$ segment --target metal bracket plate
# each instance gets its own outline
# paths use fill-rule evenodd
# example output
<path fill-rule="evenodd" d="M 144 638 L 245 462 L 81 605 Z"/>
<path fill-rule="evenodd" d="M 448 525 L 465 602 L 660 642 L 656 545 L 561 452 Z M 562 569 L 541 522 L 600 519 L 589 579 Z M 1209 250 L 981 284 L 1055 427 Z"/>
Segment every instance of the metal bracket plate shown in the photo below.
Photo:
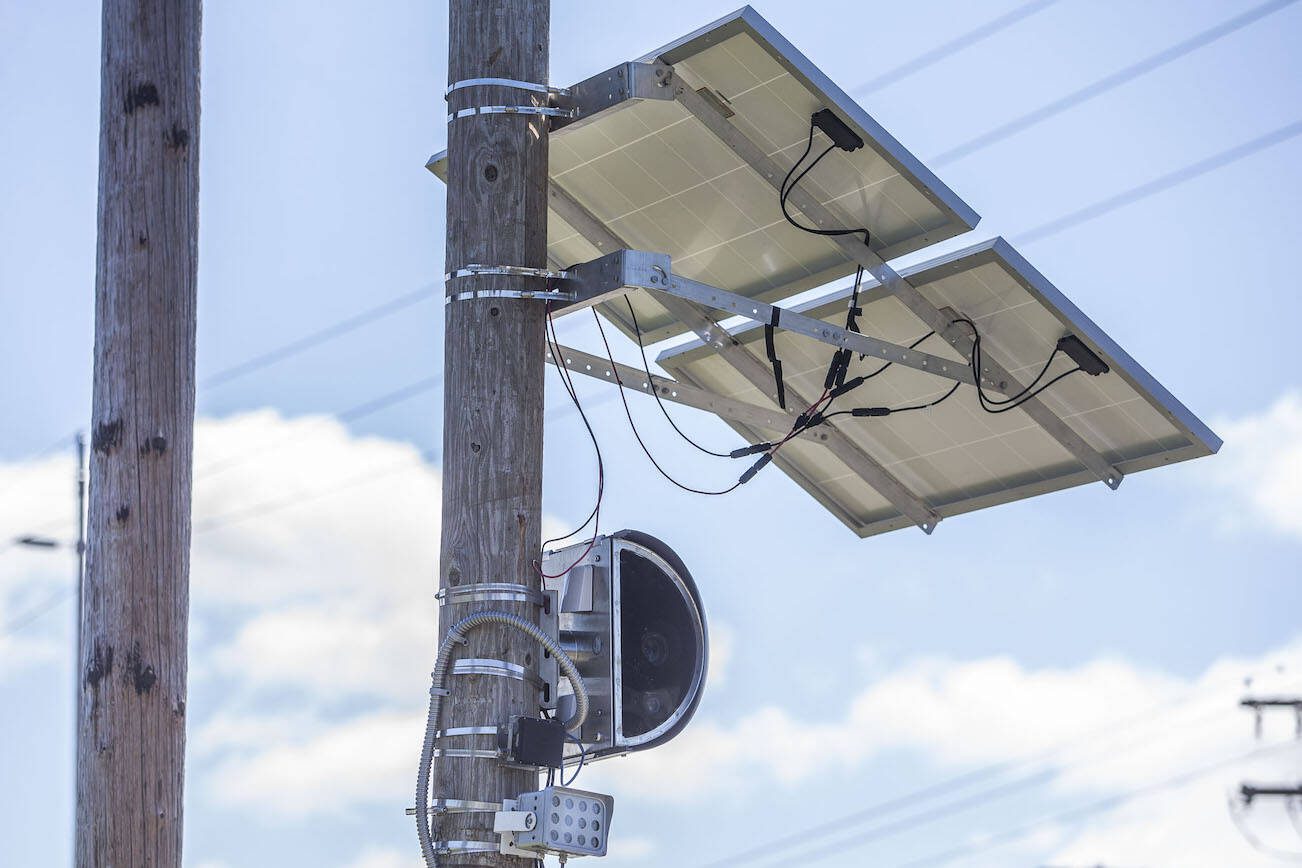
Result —
<path fill-rule="evenodd" d="M 602 112 L 618 107 L 631 101 L 648 99 L 669 100 L 675 99 L 671 85 L 673 78 L 673 69 L 662 63 L 627 62 L 619 65 L 570 87 L 569 93 L 558 97 L 557 104 L 572 111 L 570 118 L 553 120 L 553 130 L 586 122 Z"/>

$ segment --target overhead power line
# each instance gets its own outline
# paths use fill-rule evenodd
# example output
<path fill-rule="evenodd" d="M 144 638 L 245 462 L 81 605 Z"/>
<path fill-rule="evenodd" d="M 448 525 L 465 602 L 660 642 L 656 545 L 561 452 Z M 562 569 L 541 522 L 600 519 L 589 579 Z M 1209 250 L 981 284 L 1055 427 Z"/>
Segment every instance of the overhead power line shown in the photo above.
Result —
<path fill-rule="evenodd" d="M 1302 134 L 1302 120 L 1297 120 L 1266 134 L 1144 183 L 1021 233 L 1013 238 L 1014 242 L 1029 244 L 1058 234 L 1085 222 L 1135 203 L 1217 170 Z"/>
<path fill-rule="evenodd" d="M 1166 718 L 1185 708 L 1202 694 L 1192 690 L 1176 707 L 1158 705 L 1117 721 L 1113 721 L 1022 759 L 995 763 L 803 829 L 710 864 L 706 868 L 757 864 L 755 860 L 768 859 L 779 865 L 794 850 L 805 864 L 835 853 L 846 847 L 892 836 L 1048 783 L 1063 773 L 1078 767 L 1082 762 L 1059 763 L 1054 761 L 1084 743 L 1098 750 L 1097 739 L 1121 734 L 1153 721 L 1155 712 Z M 966 795 L 874 827 L 862 828 L 916 804 L 927 804 L 946 794 L 966 789 L 979 782 L 998 778 L 1019 769 L 1029 770 L 1011 781 L 995 782 Z M 1124 753 L 1164 735 L 1157 733 L 1134 739 L 1109 751 L 1109 757 Z M 1202 715 L 1194 722 L 1203 722 L 1214 716 L 1228 713 L 1230 709 L 1216 708 L 1209 714 Z M 810 849 L 809 841 L 825 841 L 820 847 Z M 829 842 L 826 836 L 842 833 Z"/>
<path fill-rule="evenodd" d="M 949 58 L 954 54 L 971 46 L 1055 4 L 1060 0 L 1033 0 L 931 49 L 883 73 L 854 89 L 853 93 L 858 96 L 865 96 L 882 89 L 902 79 Z"/>
<path fill-rule="evenodd" d="M 786 851 L 797 850 L 803 862 L 813 861 L 815 851 L 809 850 L 809 842 L 822 840 L 832 833 L 852 832 L 845 842 L 831 842 L 828 852 L 837 846 L 891 835 L 1038 785 L 1084 764 L 1082 760 L 1065 763 L 1058 761 L 1084 744 L 1089 748 L 1088 757 L 1104 749 L 1110 757 L 1129 751 L 1163 734 L 1133 738 L 1117 747 L 1115 738 L 1155 722 L 1175 717 L 1197 704 L 1206 704 L 1205 690 L 1192 686 L 1173 704 L 1169 699 L 1130 715 L 1111 721 L 1019 759 L 998 762 L 948 778 L 922 788 L 810 826 L 709 864 L 704 868 L 720 868 L 732 865 L 754 865 L 759 859 L 780 857 Z M 1029 769 L 1028 773 L 1010 783 L 995 783 L 975 794 L 876 828 L 851 831 L 912 805 L 934 801 L 938 797 L 1021 769 Z M 1232 711 L 1228 708 L 1222 708 L 1218 706 L 1181 725 L 1189 726 Z"/>
<path fill-rule="evenodd" d="M 244 361 L 220 370 L 206 377 L 198 383 L 201 388 L 212 388 L 284 360 L 319 345 L 342 336 L 399 311 L 435 297 L 435 285 L 426 285 L 417 290 L 362 311 L 300 338 L 274 348 Z"/>
<path fill-rule="evenodd" d="M 1292 748 L 1297 749 L 1292 742 L 1260 748 L 1188 770 L 1155 783 L 1142 786 L 1070 809 L 1042 817 L 1030 823 L 982 836 L 981 840 L 902 863 L 896 868 L 921 868 L 925 866 L 946 864 L 960 858 L 1004 846 L 1021 839 L 1046 826 L 1079 820 L 1116 808 L 1128 801 L 1167 790 L 1175 789 L 1240 762 Z"/>
<path fill-rule="evenodd" d="M 1298 0 L 1271 0 L 1132 64 L 949 149 L 928 161 L 934 166 L 943 167 L 1007 139 L 1047 120 L 1152 72 L 1293 4 Z"/>

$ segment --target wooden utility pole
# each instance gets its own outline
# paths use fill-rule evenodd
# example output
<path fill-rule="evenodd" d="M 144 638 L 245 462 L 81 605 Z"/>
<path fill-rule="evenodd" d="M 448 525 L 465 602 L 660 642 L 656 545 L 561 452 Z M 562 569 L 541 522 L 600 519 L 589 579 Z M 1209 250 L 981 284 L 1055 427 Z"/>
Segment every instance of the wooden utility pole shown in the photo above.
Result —
<path fill-rule="evenodd" d="M 440 583 L 443 588 L 496 581 L 541 586 L 535 564 L 540 556 L 545 314 L 542 300 L 490 296 L 451 301 L 446 307 L 442 522 Z M 548 145 L 547 119 L 536 115 L 483 114 L 457 119 L 449 124 L 446 271 L 471 264 L 545 267 Z M 539 84 L 549 81 L 549 0 L 451 0 L 449 36 L 449 82 L 495 77 Z M 444 727 L 496 726 L 516 715 L 537 716 L 537 694 L 521 680 L 487 675 L 453 675 L 444 716 Z M 438 760 L 432 797 L 495 802 L 537 789 L 536 773 L 501 767 L 494 759 L 444 758 Z M 473 632 L 458 656 L 502 660 L 537 673 L 539 650 L 535 642 L 505 627 L 484 627 Z M 491 105 L 525 105 L 546 100 L 543 95 L 500 85 L 485 85 L 458 89 L 450 96 L 449 110 Z M 460 813 L 443 816 L 436 826 L 435 839 L 494 841 L 491 813 Z M 475 276 L 449 282 L 448 293 L 541 290 L 537 278 Z M 448 865 L 526 865 L 529 861 L 490 853 L 452 853 L 442 859 Z M 453 602 L 441 609 L 441 637 L 455 620 L 486 605 Z M 538 621 L 538 610 L 528 603 L 492 602 L 491 607 Z M 439 748 L 492 748 L 491 737 L 440 741 Z"/>
<path fill-rule="evenodd" d="M 118 868 L 181 865 L 183 780 L 196 310 L 200 28 L 200 0 L 103 0 L 99 198 L 88 554 L 82 606 L 77 752 L 76 865 Z"/>

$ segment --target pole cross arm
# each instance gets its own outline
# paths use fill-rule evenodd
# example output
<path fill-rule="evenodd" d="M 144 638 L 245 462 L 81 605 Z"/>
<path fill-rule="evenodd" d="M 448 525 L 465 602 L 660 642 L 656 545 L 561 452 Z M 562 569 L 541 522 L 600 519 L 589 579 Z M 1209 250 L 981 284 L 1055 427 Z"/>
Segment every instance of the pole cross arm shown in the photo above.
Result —
<path fill-rule="evenodd" d="M 630 288 L 639 288 L 679 298 L 707 308 L 741 316 L 759 323 L 772 325 L 835 347 L 921 371 L 949 380 L 971 385 L 975 383 L 973 372 L 966 362 L 934 355 L 848 330 L 805 315 L 674 274 L 669 255 L 624 249 L 569 269 L 567 288 L 573 292 L 576 305 L 594 304 Z M 982 385 L 989 391 L 1002 391 L 1000 384 L 987 379 Z"/>
<path fill-rule="evenodd" d="M 967 336 L 960 329 L 952 328 L 952 320 L 895 270 L 857 236 L 829 237 L 851 261 L 860 265 L 924 323 L 963 354 Z M 777 191 L 781 191 L 786 174 L 767 152 L 736 126 L 713 104 L 675 76 L 673 86 L 674 98 L 722 143 Z M 1124 473 L 1108 461 L 1038 397 L 1030 397 L 1019 406 L 1029 417 L 1099 479 L 1115 490 L 1121 483 Z M 810 178 L 787 190 L 787 199 L 819 228 L 828 229 L 857 224 L 832 207 L 822 204 L 831 197 L 810 193 L 818 187 Z M 982 375 L 1002 384 L 1007 393 L 1019 392 L 1023 385 L 996 361 L 987 358 Z"/>
<path fill-rule="evenodd" d="M 1286 798 L 1287 799 L 1302 798 L 1302 784 L 1294 785 L 1281 784 L 1277 785 L 1257 785 L 1245 783 L 1241 785 L 1240 792 L 1246 804 L 1250 804 L 1255 798 L 1264 797 Z"/>

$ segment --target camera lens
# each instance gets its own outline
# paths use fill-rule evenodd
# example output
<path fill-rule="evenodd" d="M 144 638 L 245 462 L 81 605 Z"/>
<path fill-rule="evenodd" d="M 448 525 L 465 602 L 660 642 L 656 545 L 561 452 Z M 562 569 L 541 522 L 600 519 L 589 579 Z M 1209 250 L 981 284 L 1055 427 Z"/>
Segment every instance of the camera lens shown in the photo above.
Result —
<path fill-rule="evenodd" d="M 640 644 L 641 654 L 650 665 L 658 667 L 664 665 L 669 656 L 669 642 L 662 633 L 655 631 L 648 631 L 643 634 Z"/>

